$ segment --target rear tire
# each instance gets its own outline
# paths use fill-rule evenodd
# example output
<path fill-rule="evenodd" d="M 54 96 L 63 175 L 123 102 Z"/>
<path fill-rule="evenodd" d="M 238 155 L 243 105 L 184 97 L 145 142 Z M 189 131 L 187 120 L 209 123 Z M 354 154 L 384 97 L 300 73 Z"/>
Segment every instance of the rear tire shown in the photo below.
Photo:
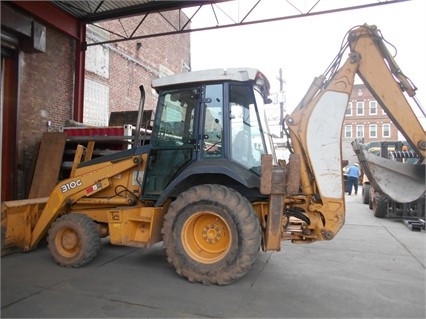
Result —
<path fill-rule="evenodd" d="M 363 204 L 369 204 L 370 191 L 371 185 L 367 184 L 363 184 L 362 187 L 362 200 Z"/>
<path fill-rule="evenodd" d="M 83 214 L 72 213 L 64 215 L 56 220 L 52 225 L 48 234 L 48 248 L 55 262 L 64 267 L 72 267 L 77 268 L 85 265 L 92 261 L 96 256 L 100 248 L 101 243 L 100 234 L 96 224 L 87 216 Z"/>
<path fill-rule="evenodd" d="M 165 217 L 162 231 L 164 248 L 167 255 L 169 263 L 175 267 L 177 273 L 191 282 L 224 285 L 230 284 L 243 276 L 250 270 L 258 255 L 261 242 L 261 232 L 258 218 L 251 205 L 240 193 L 220 185 L 199 185 L 191 188 L 184 192 L 171 204 Z"/>
<path fill-rule="evenodd" d="M 386 217 L 387 213 L 388 205 L 388 201 L 387 197 L 376 192 L 374 195 L 375 196 L 373 204 L 373 210 L 374 216 L 378 218 L 382 218 Z"/>

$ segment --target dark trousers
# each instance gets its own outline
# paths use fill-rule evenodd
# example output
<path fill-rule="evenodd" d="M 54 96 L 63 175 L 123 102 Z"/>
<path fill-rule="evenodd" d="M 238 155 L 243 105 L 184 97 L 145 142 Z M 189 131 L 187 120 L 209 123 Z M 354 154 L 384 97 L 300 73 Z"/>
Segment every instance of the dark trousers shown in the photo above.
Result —
<path fill-rule="evenodd" d="M 346 190 L 349 194 L 350 195 L 352 191 L 352 187 L 354 188 L 355 192 L 356 195 L 358 191 L 358 179 L 359 178 L 355 177 L 348 176 L 347 181 L 347 188 Z"/>

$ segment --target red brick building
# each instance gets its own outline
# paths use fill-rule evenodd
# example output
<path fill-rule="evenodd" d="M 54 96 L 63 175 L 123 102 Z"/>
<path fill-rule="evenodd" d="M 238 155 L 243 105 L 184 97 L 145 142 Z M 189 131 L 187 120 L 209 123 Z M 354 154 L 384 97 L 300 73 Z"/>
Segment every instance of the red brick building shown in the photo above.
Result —
<path fill-rule="evenodd" d="M 372 95 L 364 84 L 355 84 L 349 101 L 347 111 L 344 120 L 342 135 L 342 140 L 349 140 L 360 139 L 367 143 L 372 141 L 393 140 L 398 140 L 398 131 L 396 127 L 392 122 L 385 112 Z"/>
<path fill-rule="evenodd" d="M 398 130 L 372 95 L 364 84 L 355 84 L 349 100 L 348 106 L 344 120 L 342 131 L 342 160 L 348 160 L 350 165 L 359 161 L 353 149 L 351 144 L 356 138 L 366 144 L 372 141 L 391 141 L 398 140 Z"/>

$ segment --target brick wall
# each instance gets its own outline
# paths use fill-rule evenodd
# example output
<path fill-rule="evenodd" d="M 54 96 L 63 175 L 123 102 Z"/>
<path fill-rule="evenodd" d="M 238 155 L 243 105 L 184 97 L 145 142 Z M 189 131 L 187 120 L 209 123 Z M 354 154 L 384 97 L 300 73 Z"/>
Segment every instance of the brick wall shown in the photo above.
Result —
<path fill-rule="evenodd" d="M 104 44 L 103 47 L 109 51 L 109 70 L 107 78 L 86 69 L 86 79 L 94 80 L 109 86 L 109 112 L 138 110 L 140 98 L 139 86 L 143 85 L 146 93 L 145 110 L 153 110 L 156 104 L 157 96 L 155 92 L 151 87 L 151 81 L 161 75 L 175 73 L 186 72 L 190 62 L 190 37 L 189 33 L 170 36 L 165 36 Z M 126 30 L 127 34 L 134 32 L 134 37 L 148 34 L 171 31 L 170 23 L 182 23 L 188 20 L 182 13 L 178 18 L 178 11 L 162 13 L 170 22 L 166 22 L 159 14 L 151 14 L 147 17 L 139 28 L 135 31 L 142 17 L 123 18 L 120 25 L 116 20 L 101 23 L 107 29 Z M 114 40 L 114 34 L 109 39 Z"/>
<path fill-rule="evenodd" d="M 52 121 L 52 130 L 58 130 L 59 126 L 63 125 L 65 120 L 70 119 L 73 106 L 74 66 L 74 40 L 67 37 L 51 29 L 47 28 L 46 53 L 29 53 L 21 52 L 20 61 L 21 68 L 20 87 L 20 98 L 18 114 L 20 122 L 23 138 L 28 139 L 30 135 L 40 136 L 46 129 L 46 120 Z"/>
<path fill-rule="evenodd" d="M 47 121 L 51 121 L 52 125 L 48 131 L 58 131 L 59 127 L 63 125 L 65 120 L 70 119 L 73 106 L 74 52 L 74 40 L 71 39 L 52 29 L 47 28 L 46 33 L 46 53 L 34 53 L 20 52 L 20 76 L 18 106 L 18 125 L 17 129 L 18 133 L 17 137 L 18 141 L 18 158 L 19 166 L 27 167 L 29 164 L 24 162 L 32 158 L 35 145 L 40 141 L 43 133 L 47 131 Z"/>

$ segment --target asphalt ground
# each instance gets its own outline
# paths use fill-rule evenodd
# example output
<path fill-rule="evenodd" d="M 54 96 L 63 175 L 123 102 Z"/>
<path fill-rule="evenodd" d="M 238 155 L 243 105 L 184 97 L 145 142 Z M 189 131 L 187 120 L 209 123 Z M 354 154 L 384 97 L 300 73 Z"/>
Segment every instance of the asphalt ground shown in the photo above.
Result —
<path fill-rule="evenodd" d="M 283 243 L 281 252 L 261 253 L 252 270 L 238 282 L 227 286 L 204 286 L 200 284 L 192 284 L 181 278 L 167 262 L 161 243 L 147 249 L 111 246 L 105 241 L 99 254 L 91 264 L 79 269 L 68 269 L 57 266 L 51 258 L 47 248 L 43 247 L 31 252 L 14 254 L 1 258 L 1 318 L 208 318 L 426 318 L 425 299 L 425 231 L 417 232 L 410 230 L 399 221 L 375 218 L 368 206 L 362 204 L 360 195 L 347 196 L 347 215 L 345 225 L 333 241 L 301 245 Z"/>

